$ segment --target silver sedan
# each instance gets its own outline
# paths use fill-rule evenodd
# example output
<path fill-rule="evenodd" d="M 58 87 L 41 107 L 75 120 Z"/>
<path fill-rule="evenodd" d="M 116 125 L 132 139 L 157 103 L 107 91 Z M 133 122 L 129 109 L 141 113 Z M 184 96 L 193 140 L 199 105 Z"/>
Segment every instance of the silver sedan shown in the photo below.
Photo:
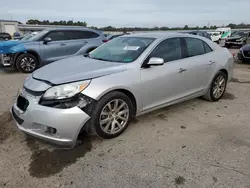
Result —
<path fill-rule="evenodd" d="M 48 65 L 37 70 L 26 79 L 23 87 L 15 102 L 11 111 L 19 129 L 28 134 L 65 146 L 74 146 L 80 133 L 86 131 L 93 133 L 103 138 L 115 138 L 125 131 L 131 119 L 142 114 L 180 102 L 201 96 L 205 99 L 211 101 L 218 101 L 223 95 L 229 82 L 232 77 L 234 64 L 232 55 L 228 50 L 219 46 L 208 39 L 193 35 L 176 33 L 145 33 L 141 34 L 126 35 L 119 37 L 104 44 L 88 54 L 64 59 Z"/>

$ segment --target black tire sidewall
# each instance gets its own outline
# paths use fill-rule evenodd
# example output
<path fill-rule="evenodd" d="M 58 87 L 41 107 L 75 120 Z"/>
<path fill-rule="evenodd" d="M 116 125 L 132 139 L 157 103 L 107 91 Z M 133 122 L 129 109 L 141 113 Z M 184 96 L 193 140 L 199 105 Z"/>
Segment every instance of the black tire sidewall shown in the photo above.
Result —
<path fill-rule="evenodd" d="M 129 123 L 133 115 L 133 105 L 131 101 L 128 96 L 121 92 L 116 91 L 108 93 L 104 96 L 97 102 L 96 107 L 93 111 L 92 114 L 92 118 L 91 116 L 92 121 L 91 126 L 93 126 L 92 132 L 97 135 L 105 139 L 109 139 L 114 138 L 118 136 L 124 132 L 128 126 Z M 127 103 L 129 110 L 129 118 L 127 123 L 121 131 L 115 134 L 108 134 L 103 131 L 100 125 L 99 118 L 100 118 L 100 114 L 105 105 L 109 102 L 116 99 L 120 99 Z"/>
<path fill-rule="evenodd" d="M 30 54 L 23 54 L 19 56 L 16 61 L 16 66 L 19 71 L 23 73 L 31 73 L 37 69 L 39 64 L 39 63 L 37 59 L 34 55 Z M 22 59 L 24 58 L 27 57 L 32 58 L 35 62 L 35 68 L 31 71 L 27 71 L 23 69 L 20 65 Z"/>
<path fill-rule="evenodd" d="M 217 73 L 215 77 L 214 77 L 210 87 L 210 98 L 211 96 L 212 101 L 219 101 L 223 96 L 226 90 L 227 84 L 227 75 L 223 72 L 219 71 L 221 72 Z M 225 82 L 225 88 L 222 95 L 218 98 L 215 98 L 213 94 L 213 87 L 214 83 L 219 76 L 223 76 L 225 80 L 226 84 Z"/>

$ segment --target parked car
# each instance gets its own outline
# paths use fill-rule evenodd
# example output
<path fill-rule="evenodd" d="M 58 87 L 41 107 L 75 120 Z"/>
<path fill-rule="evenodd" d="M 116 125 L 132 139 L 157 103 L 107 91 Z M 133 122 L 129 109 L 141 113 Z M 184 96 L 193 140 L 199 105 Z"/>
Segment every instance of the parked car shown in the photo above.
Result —
<path fill-rule="evenodd" d="M 220 32 L 221 36 L 221 39 L 226 39 L 230 37 L 232 33 L 231 28 L 227 27 L 225 28 L 218 28 L 214 31 L 219 32 Z"/>
<path fill-rule="evenodd" d="M 212 31 L 214 32 L 208 32 L 208 33 L 210 36 L 212 41 L 218 43 L 219 44 L 221 40 L 221 33 L 220 32 L 216 32 Z"/>
<path fill-rule="evenodd" d="M 10 34 L 4 32 L 0 32 L 0 41 L 11 40 L 12 39 Z"/>
<path fill-rule="evenodd" d="M 250 44 L 248 44 L 240 48 L 239 52 L 238 52 L 237 56 L 240 61 L 250 63 Z"/>
<path fill-rule="evenodd" d="M 217 101 L 222 97 L 233 74 L 234 60 L 230 52 L 226 49 L 203 37 L 177 33 L 146 33 L 140 34 L 125 35 L 110 41 L 87 54 L 61 60 L 38 69 L 26 79 L 22 90 L 15 102 L 11 111 L 19 129 L 27 133 L 54 143 L 73 147 L 79 134 L 83 130 L 91 132 L 103 138 L 115 138 L 124 132 L 132 118 L 163 107 L 201 96 L 210 101 Z"/>
<path fill-rule="evenodd" d="M 249 43 L 250 43 L 250 32 L 248 31 L 238 31 L 234 33 L 233 33 L 231 37 L 227 38 L 225 41 L 225 47 L 230 48 L 232 46 L 243 46 Z"/>
<path fill-rule="evenodd" d="M 212 40 L 210 35 L 205 31 L 191 31 L 186 33 L 194 35 L 202 36 L 210 40 Z"/>
<path fill-rule="evenodd" d="M 42 31 L 36 35 L 27 40 L 8 41 L 0 44 L 0 53 L 2 57 L 0 63 L 5 67 L 11 67 L 17 68 L 21 72 L 27 73 L 31 73 L 39 67 L 52 62 L 71 56 L 82 55 L 94 49 L 106 41 L 105 36 L 99 31 L 91 29 L 85 28 L 59 28 L 55 29 L 46 29 Z"/>

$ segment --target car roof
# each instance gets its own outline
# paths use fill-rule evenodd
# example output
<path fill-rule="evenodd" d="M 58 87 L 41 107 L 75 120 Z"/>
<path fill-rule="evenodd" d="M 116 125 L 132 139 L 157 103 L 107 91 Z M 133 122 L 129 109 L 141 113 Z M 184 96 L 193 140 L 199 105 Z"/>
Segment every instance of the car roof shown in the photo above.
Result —
<path fill-rule="evenodd" d="M 100 33 L 102 33 L 102 31 L 89 28 L 85 27 L 82 27 L 78 26 L 80 27 L 74 26 L 76 27 L 65 27 L 51 28 L 47 28 L 44 30 L 52 31 L 61 30 L 59 31 L 64 30 L 79 31 L 90 31 Z"/>
<path fill-rule="evenodd" d="M 191 35 L 187 33 L 171 32 L 147 32 L 145 33 L 139 33 L 127 35 L 120 36 L 123 37 L 138 37 L 153 38 L 167 38 L 180 37 L 191 36 L 189 37 L 200 38 L 193 35 Z"/>

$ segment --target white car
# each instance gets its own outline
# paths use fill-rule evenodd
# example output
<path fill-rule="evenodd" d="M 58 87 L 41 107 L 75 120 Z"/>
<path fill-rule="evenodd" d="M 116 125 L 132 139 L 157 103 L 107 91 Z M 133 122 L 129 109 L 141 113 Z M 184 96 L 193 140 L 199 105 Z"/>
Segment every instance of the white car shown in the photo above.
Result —
<path fill-rule="evenodd" d="M 219 32 L 214 31 L 216 32 L 207 32 L 210 34 L 211 38 L 212 41 L 215 42 L 220 43 L 221 37 L 221 33 Z"/>

